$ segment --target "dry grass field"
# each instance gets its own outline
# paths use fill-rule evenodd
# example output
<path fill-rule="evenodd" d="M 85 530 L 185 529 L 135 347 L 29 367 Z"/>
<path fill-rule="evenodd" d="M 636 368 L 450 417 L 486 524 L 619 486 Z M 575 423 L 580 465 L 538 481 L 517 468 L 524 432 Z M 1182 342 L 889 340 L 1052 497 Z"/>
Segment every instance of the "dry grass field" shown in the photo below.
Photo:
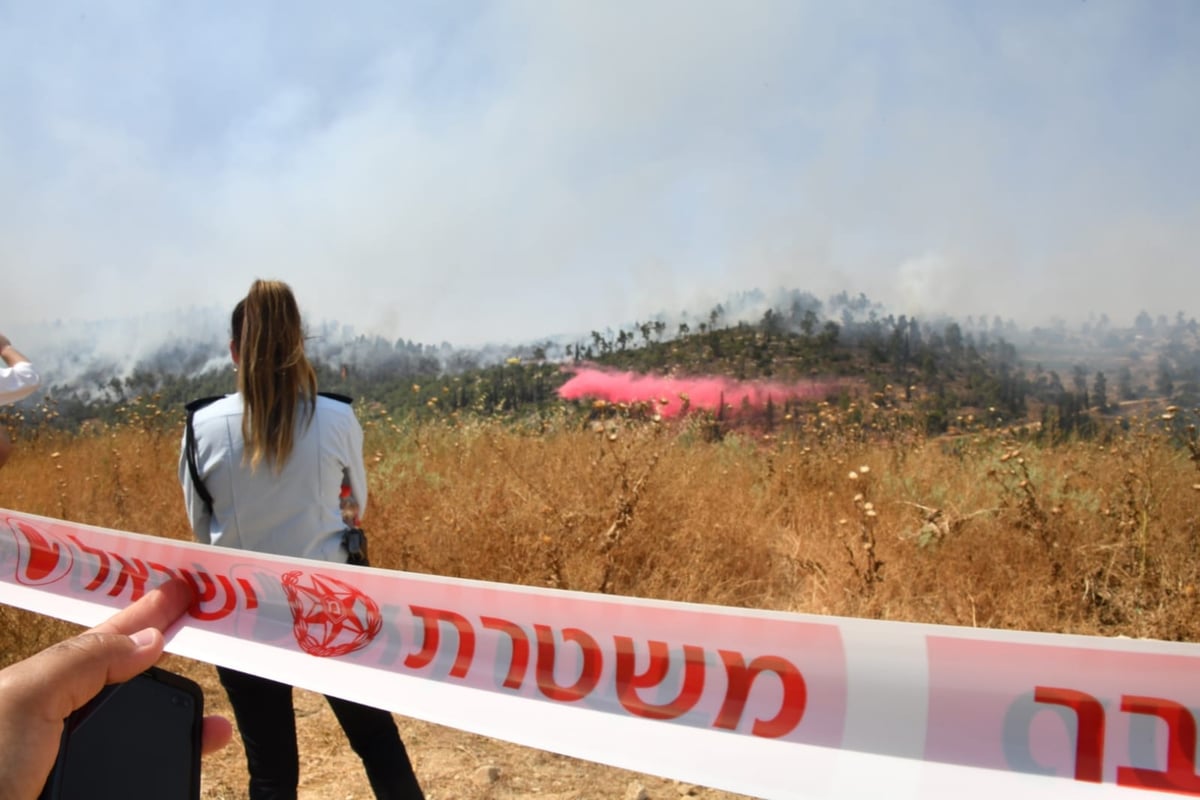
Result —
<path fill-rule="evenodd" d="M 585 424 L 569 413 L 524 423 L 444 419 L 407 426 L 381 412 L 364 415 L 371 498 L 365 521 L 376 566 L 488 580 L 756 608 L 970 626 L 1200 641 L 1200 452 L 1195 427 L 1166 429 L 1196 412 L 1154 413 L 1092 439 L 1045 445 L 1018 440 L 1009 432 L 966 427 L 954 437 L 927 438 L 898 427 L 868 434 L 843 410 L 824 405 L 771 434 L 734 432 L 714 441 L 695 420 L 664 423 L 619 415 Z M 176 476 L 180 428 L 173 413 L 135 403 L 119 425 L 78 434 L 16 431 L 17 452 L 2 474 L 0 505 L 28 512 L 175 538 L 189 537 Z M 398 717 L 420 776 L 431 798 L 600 798 L 634 796 L 642 786 L 649 798 L 728 795 L 525 749 Z M 298 691 L 304 798 L 369 798 L 365 779 L 321 698 Z M 10 609 L 0 609 L 6 664 L 67 634 L 71 627 Z M 244 769 L 237 744 L 205 762 L 204 798 L 244 798 Z M 226 708 L 211 666 L 169 657 L 167 666 L 199 679 L 212 709 Z"/>

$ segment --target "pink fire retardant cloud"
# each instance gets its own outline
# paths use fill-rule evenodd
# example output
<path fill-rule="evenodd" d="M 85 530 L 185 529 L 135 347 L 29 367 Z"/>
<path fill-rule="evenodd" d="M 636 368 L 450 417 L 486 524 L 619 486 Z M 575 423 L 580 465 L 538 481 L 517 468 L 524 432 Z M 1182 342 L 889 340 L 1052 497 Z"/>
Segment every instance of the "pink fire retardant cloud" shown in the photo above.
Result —
<path fill-rule="evenodd" d="M 736 410 L 746 403 L 753 407 L 765 407 L 769 397 L 776 405 L 788 400 L 814 401 L 823 399 L 839 385 L 833 382 L 816 380 L 791 383 L 759 381 L 740 381 L 714 376 L 670 377 L 607 371 L 590 367 L 578 370 L 558 391 L 560 398 L 572 400 L 591 398 L 613 403 L 650 402 L 665 417 L 673 417 L 683 412 L 685 405 L 681 395 L 687 395 L 689 410 L 716 410 L 722 401 Z"/>

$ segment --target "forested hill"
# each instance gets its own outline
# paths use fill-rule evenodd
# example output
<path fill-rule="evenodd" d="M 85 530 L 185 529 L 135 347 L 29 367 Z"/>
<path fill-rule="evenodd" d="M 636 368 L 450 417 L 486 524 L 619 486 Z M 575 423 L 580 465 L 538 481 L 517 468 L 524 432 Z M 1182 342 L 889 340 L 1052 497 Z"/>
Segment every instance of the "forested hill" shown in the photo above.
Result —
<path fill-rule="evenodd" d="M 888 314 L 863 296 L 838 295 L 825 304 L 804 293 L 789 291 L 766 303 L 762 293 L 745 293 L 697 318 L 684 315 L 670 323 L 661 318 L 577 337 L 504 349 L 467 351 L 371 337 L 316 336 L 311 351 L 322 389 L 350 394 L 373 413 L 407 416 L 538 414 L 563 405 L 556 391 L 578 368 L 595 367 L 641 374 L 724 377 L 734 381 L 838 379 L 840 402 L 856 391 L 904 407 L 907 419 L 931 433 L 947 431 L 963 415 L 1012 423 L 1024 420 L 1050 422 L 1056 431 L 1087 431 L 1099 417 L 1121 413 L 1133 403 L 1200 404 L 1200 325 L 1180 314 L 1173 320 L 1140 314 L 1128 328 L 1114 325 L 1104 316 L 1072 331 L 1062 324 L 1025 331 L 1002 319 L 926 320 Z M 121 378 L 113 365 L 91 365 L 72 383 L 52 382 L 42 395 L 4 413 L 7 423 L 77 428 L 87 420 L 112 422 L 136 404 L 151 404 L 171 422 L 187 400 L 234 390 L 235 377 L 219 342 L 202 345 L 173 344 L 144 359 Z M 766 309 L 747 320 L 745 309 L 756 305 Z"/>
<path fill-rule="evenodd" d="M 641 373 L 716 374 L 743 380 L 768 380 L 785 383 L 818 377 L 849 378 L 860 382 L 868 397 L 904 408 L 912 421 L 931 433 L 946 432 L 963 416 L 1008 425 L 1024 421 L 1044 423 L 1058 434 L 1089 433 L 1103 417 L 1121 415 L 1136 407 L 1200 404 L 1200 326 L 1179 316 L 1173 323 L 1138 318 L 1139 325 L 1120 330 L 1103 319 L 1072 332 L 1061 325 L 1024 332 L 998 318 L 965 325 L 951 319 L 928 324 L 911 317 L 869 313 L 861 320 L 844 314 L 841 323 L 819 317 L 811 307 L 787 310 L 769 309 L 757 322 L 721 327 L 717 316 L 698 331 L 683 327 L 675 339 L 657 341 L 653 328 L 613 339 L 595 334 L 581 354 L 609 367 Z"/>

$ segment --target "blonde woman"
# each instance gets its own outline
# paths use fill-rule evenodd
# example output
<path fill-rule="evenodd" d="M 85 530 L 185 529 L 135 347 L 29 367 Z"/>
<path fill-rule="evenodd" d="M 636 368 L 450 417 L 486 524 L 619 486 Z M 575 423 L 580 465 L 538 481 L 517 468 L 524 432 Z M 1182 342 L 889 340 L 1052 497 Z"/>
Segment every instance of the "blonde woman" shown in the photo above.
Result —
<path fill-rule="evenodd" d="M 348 403 L 318 395 L 316 373 L 304 353 L 304 335 L 298 305 L 289 287 L 283 282 L 257 280 L 232 314 L 231 352 L 237 371 L 238 392 L 193 409 L 178 470 L 195 539 L 211 545 L 345 563 L 349 557 L 342 540 L 345 527 L 340 510 L 340 489 L 346 480 L 362 516 L 368 503 L 362 452 L 362 430 Z M 247 755 L 250 800 L 289 800 L 297 797 L 299 761 L 291 686 L 218 666 L 218 674 L 230 700 Z M 326 697 L 356 753 L 360 756 L 376 798 L 424 798 L 390 713 L 333 697 Z"/>

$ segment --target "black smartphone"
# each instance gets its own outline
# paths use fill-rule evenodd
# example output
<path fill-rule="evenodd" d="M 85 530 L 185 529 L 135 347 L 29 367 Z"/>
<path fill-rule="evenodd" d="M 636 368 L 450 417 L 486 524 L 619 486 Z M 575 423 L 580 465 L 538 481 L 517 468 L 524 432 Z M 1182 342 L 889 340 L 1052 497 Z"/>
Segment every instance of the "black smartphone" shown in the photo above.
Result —
<path fill-rule="evenodd" d="M 81 800 L 85 798 L 119 798 L 130 800 L 198 800 L 200 789 L 200 754 L 203 696 L 199 685 L 189 679 L 158 668 L 153 668 L 124 683 L 110 685 L 83 707 L 72 714 L 66 722 L 57 761 L 38 800 Z"/>

